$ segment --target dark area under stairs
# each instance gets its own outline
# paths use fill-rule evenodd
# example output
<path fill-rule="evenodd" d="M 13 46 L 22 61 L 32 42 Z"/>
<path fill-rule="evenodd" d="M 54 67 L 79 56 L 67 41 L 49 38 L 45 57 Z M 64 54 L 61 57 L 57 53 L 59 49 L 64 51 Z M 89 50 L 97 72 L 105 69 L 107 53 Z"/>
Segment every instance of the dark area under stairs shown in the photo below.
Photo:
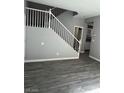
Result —
<path fill-rule="evenodd" d="M 81 54 L 80 57 L 80 59 L 70 60 L 53 61 L 45 62 L 41 62 L 25 63 L 24 66 L 24 80 L 25 93 L 86 93 L 84 92 L 90 90 L 94 89 L 98 89 L 100 86 L 99 87 L 100 71 L 100 63 L 90 58 L 89 58 L 87 54 Z"/>
<path fill-rule="evenodd" d="M 49 11 L 49 9 L 53 9 L 52 12 L 56 17 L 62 13 L 66 11 L 70 11 L 73 12 L 73 16 L 77 15 L 78 13 L 74 11 L 69 10 L 56 7 L 43 4 L 41 4 L 29 1 L 26 1 L 25 4 L 26 7 L 37 9 Z"/>

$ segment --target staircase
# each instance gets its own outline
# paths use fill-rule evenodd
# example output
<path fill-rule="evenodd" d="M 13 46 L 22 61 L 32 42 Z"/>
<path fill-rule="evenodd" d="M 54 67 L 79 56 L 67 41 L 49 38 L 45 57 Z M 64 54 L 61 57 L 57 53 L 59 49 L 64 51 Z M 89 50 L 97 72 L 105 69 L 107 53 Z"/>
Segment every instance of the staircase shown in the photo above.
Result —
<path fill-rule="evenodd" d="M 55 17 L 51 11 L 52 10 L 46 11 L 37 9 L 31 8 L 26 7 L 25 10 L 26 17 L 26 21 L 25 23 L 26 27 L 35 27 L 39 28 L 52 29 L 52 31 L 54 31 L 60 38 L 61 36 L 61 40 L 62 38 L 66 43 L 67 44 L 78 54 L 78 58 L 79 56 L 80 51 L 81 43 L 67 28 Z"/>

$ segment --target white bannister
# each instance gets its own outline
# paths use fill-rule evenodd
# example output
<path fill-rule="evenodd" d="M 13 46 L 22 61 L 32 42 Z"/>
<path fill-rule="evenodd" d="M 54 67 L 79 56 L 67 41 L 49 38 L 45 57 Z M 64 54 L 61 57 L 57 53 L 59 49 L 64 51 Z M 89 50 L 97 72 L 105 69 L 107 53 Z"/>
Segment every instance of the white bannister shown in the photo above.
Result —
<path fill-rule="evenodd" d="M 54 32 L 55 32 L 64 40 L 75 50 L 79 53 L 80 52 L 80 48 L 81 44 L 79 40 L 63 25 L 52 13 L 51 10 L 47 11 L 37 9 L 31 8 L 26 7 L 26 26 L 39 27 L 46 28 L 50 28 L 54 30 Z M 77 47 L 78 47 L 78 49 L 74 49 Z"/>
<path fill-rule="evenodd" d="M 49 11 L 41 10 L 32 8 L 26 7 L 26 9 L 31 10 L 43 12 L 49 13 Z"/>
<path fill-rule="evenodd" d="M 79 42 L 75 36 L 62 24 L 51 12 L 52 16 L 54 16 L 55 19 L 67 30 L 72 36 L 73 37 Z"/>

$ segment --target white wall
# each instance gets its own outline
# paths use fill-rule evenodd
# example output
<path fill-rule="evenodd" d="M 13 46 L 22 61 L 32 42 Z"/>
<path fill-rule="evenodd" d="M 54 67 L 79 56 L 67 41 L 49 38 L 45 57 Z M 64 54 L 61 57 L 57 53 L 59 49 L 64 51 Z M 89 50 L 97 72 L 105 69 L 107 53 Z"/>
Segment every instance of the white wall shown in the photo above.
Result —
<path fill-rule="evenodd" d="M 66 11 L 68 12 L 65 12 L 61 14 L 57 17 L 70 31 L 74 34 L 74 26 L 78 26 L 85 27 L 85 24 L 84 19 L 80 18 L 77 18 L 73 16 L 72 12 Z M 84 29 L 83 33 L 84 32 L 83 34 L 82 32 L 83 36 L 82 42 L 81 51 L 84 51 L 84 44 L 85 40 L 86 36 L 85 38 L 85 33 L 86 31 Z"/>
<path fill-rule="evenodd" d="M 62 39 L 52 30 L 50 29 L 41 28 L 33 27 L 26 27 L 26 40 L 25 44 L 26 42 L 25 46 L 26 45 L 25 49 L 26 47 L 25 54 L 25 60 L 31 60 L 44 59 L 63 58 L 78 57 L 78 54 Z M 42 47 L 41 42 L 44 42 L 44 44 Z"/>
<path fill-rule="evenodd" d="M 96 17 L 89 18 L 85 21 L 93 21 L 94 23 L 92 33 L 92 39 L 90 49 L 90 54 L 89 55 L 95 58 L 100 60 L 100 16 L 96 16 Z"/>

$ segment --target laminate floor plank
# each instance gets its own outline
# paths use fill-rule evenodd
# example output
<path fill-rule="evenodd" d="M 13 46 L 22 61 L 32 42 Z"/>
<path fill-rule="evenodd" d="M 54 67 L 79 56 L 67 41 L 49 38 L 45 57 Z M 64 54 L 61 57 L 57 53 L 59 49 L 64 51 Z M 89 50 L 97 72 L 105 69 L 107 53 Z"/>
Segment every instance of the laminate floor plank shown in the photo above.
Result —
<path fill-rule="evenodd" d="M 81 54 L 79 59 L 73 60 L 67 60 L 55 61 L 43 62 L 39 62 L 25 63 L 24 66 L 24 80 L 25 93 L 85 93 L 85 91 L 86 91 L 99 88 L 100 70 L 100 62 L 98 62 L 90 58 L 89 58 L 87 54 Z"/>

